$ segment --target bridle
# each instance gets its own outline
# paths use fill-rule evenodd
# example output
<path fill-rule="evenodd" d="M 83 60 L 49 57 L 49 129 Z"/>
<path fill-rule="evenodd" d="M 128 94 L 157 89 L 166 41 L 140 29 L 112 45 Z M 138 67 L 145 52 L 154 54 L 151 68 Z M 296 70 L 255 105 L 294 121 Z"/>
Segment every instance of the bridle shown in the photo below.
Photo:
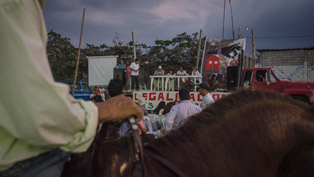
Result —
<path fill-rule="evenodd" d="M 165 167 L 180 177 L 188 177 L 184 173 L 167 160 L 160 156 L 152 152 L 143 149 L 143 145 L 141 137 L 139 134 L 139 128 L 136 122 L 134 117 L 128 119 L 130 127 L 130 133 L 126 136 L 129 148 L 129 158 L 128 163 L 130 166 L 128 169 L 127 174 L 131 177 L 133 176 L 135 170 L 141 171 L 142 177 L 147 177 L 146 167 L 144 161 L 144 153 L 157 161 Z M 119 123 L 111 123 L 106 125 L 106 131 L 104 134 L 102 131 L 98 133 L 96 139 L 103 144 L 110 142 L 117 141 L 119 140 L 119 136 L 116 136 L 122 122 Z M 92 159 L 95 154 L 97 141 L 92 144 Z M 93 166 L 91 162 L 88 168 L 88 176 L 93 176 L 92 172 Z M 104 136 L 106 137 L 101 137 Z"/>
<path fill-rule="evenodd" d="M 143 146 L 141 138 L 139 134 L 139 129 L 138 125 L 137 125 L 134 117 L 130 117 L 129 120 L 130 129 L 131 131 L 130 136 L 128 136 L 129 151 L 130 151 L 129 156 L 129 164 L 133 163 L 132 168 L 130 168 L 130 173 L 128 174 L 132 175 L 134 171 L 135 168 L 138 168 L 142 173 L 142 177 L 146 177 L 146 170 L 144 160 Z"/>
<path fill-rule="evenodd" d="M 133 143 L 132 143 L 130 138 L 128 138 L 128 142 L 130 151 L 130 154 L 129 163 L 132 162 L 134 163 L 133 168 L 129 168 L 131 170 L 129 174 L 133 174 L 134 167 L 138 167 L 140 168 L 142 173 L 142 177 L 147 177 L 146 169 L 144 161 L 144 153 L 157 161 L 168 169 L 175 173 L 177 176 L 182 177 L 187 177 L 187 175 L 180 170 L 167 160 L 164 158 L 152 152 L 143 149 L 143 145 L 138 129 L 138 125 L 135 124 L 135 118 L 133 117 L 128 119 L 130 120 L 129 121 L 131 132 L 130 134 L 133 141 Z"/>
<path fill-rule="evenodd" d="M 105 144 L 114 144 L 118 143 L 121 139 L 119 132 L 120 127 L 122 122 L 116 122 L 114 123 L 104 124 L 100 130 L 97 134 L 89 149 L 85 152 L 80 154 L 73 155 L 68 161 L 68 166 L 63 172 L 63 176 L 72 176 L 71 171 L 75 170 L 79 170 L 81 174 L 75 174 L 81 176 L 90 177 L 98 175 L 99 170 L 102 171 L 98 165 L 96 165 L 97 160 L 95 158 L 97 152 L 101 153 L 101 147 Z M 167 160 L 156 154 L 147 150 L 144 150 L 143 147 L 142 140 L 139 134 L 138 126 L 136 123 L 135 118 L 130 118 L 129 120 L 131 132 L 125 137 L 127 141 L 129 152 L 129 156 L 126 170 L 124 176 L 128 175 L 129 177 L 133 176 L 135 171 L 140 172 L 142 177 L 147 177 L 147 173 L 144 161 L 144 154 L 154 159 L 171 171 L 180 177 L 187 177 L 182 171 L 177 168 Z M 115 168 L 117 161 L 111 161 L 113 171 L 110 171 L 117 177 L 121 175 L 117 168 Z M 83 168 L 78 169 L 77 167 L 80 167 L 80 162 L 85 160 L 86 168 L 82 169 Z"/>

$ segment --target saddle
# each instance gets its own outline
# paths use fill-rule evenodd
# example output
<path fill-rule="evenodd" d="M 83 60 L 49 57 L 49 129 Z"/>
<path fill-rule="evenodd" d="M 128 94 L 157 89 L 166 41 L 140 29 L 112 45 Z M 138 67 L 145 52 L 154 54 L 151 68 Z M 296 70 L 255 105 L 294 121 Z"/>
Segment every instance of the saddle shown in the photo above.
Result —
<path fill-rule="evenodd" d="M 122 123 L 117 123 L 111 123 L 103 124 L 100 131 L 97 134 L 94 140 L 91 145 L 87 151 L 79 154 L 73 154 L 68 162 L 65 164 L 63 172 L 61 177 L 93 177 L 97 176 L 101 177 L 106 176 L 101 163 L 107 159 L 102 159 L 103 157 L 98 157 L 97 155 L 105 154 L 106 149 L 111 148 L 117 148 L 121 138 L 119 134 L 119 129 Z M 140 168 L 136 168 L 142 170 L 142 176 L 144 176 L 144 169 L 142 144 L 141 139 L 138 133 L 138 128 L 135 123 L 135 119 L 131 117 L 130 124 L 132 129 L 132 133 L 126 136 L 128 142 L 129 150 L 129 158 L 128 162 L 129 168 L 129 174 L 133 174 L 135 167 L 142 167 Z M 110 171 L 107 176 L 111 176 L 113 173 L 117 176 L 120 176 L 119 170 L 114 172 Z M 116 166 L 116 164 L 109 164 L 113 166 Z"/>

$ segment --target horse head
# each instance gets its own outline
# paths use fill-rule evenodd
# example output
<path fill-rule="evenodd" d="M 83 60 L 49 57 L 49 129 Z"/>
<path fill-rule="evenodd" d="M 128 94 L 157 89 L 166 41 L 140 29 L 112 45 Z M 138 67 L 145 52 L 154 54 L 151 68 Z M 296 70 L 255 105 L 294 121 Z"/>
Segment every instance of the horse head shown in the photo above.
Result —
<path fill-rule="evenodd" d="M 129 153 L 128 149 L 131 149 L 129 143 L 131 143 L 130 136 L 125 136 L 121 137 L 119 133 L 119 129 L 122 123 L 118 122 L 113 123 L 104 123 L 99 126 L 98 132 L 93 142 L 90 147 L 86 152 L 78 154 L 73 154 L 70 161 L 65 165 L 63 172 L 62 177 L 114 177 L 125 176 L 125 173 L 130 173 L 133 168 L 133 162 L 130 161 Z"/>
<path fill-rule="evenodd" d="M 95 155 L 93 161 L 93 176 L 102 177 L 112 177 L 129 176 L 133 176 L 133 172 L 137 173 L 141 171 L 135 171 L 135 167 L 140 164 L 138 163 L 142 160 L 141 158 L 142 146 L 139 134 L 138 133 L 138 127 L 135 123 L 135 118 L 129 118 L 129 124 L 131 133 L 124 136 L 120 136 L 119 129 L 122 123 L 115 123 L 105 124 L 98 136 L 96 142 L 96 148 Z"/>

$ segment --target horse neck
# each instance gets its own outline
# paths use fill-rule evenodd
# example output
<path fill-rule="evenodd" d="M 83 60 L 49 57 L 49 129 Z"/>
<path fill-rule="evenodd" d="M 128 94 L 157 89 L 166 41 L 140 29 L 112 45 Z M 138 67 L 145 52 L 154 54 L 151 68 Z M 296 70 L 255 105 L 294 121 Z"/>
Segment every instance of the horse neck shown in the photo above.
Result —
<path fill-rule="evenodd" d="M 119 138 L 120 134 L 119 135 L 119 131 L 121 124 L 122 123 L 103 123 L 101 126 L 101 128 L 98 134 L 97 135 L 97 139 L 98 141 L 107 140 L 111 140 Z"/>
<path fill-rule="evenodd" d="M 259 125 L 254 126 L 255 121 L 248 122 L 251 117 L 247 116 L 248 118 L 244 124 L 230 121 L 228 125 L 223 125 L 224 128 L 216 124 L 204 131 L 203 134 L 194 134 L 191 126 L 180 129 L 146 146 L 146 149 L 164 158 L 189 176 L 202 176 L 205 174 L 208 176 L 247 176 L 259 174 L 262 176 L 273 176 L 280 165 L 285 156 L 296 143 L 298 140 L 298 136 L 291 139 L 283 133 L 289 129 L 284 128 L 278 132 L 270 132 Z M 169 170 L 158 163 L 158 171 L 147 165 L 151 170 L 160 175 L 168 174 Z M 273 137 L 277 135 L 285 137 Z M 155 161 L 151 159 L 147 161 Z M 190 131 L 189 134 L 185 132 Z"/>
<path fill-rule="evenodd" d="M 195 147 L 194 141 L 190 142 L 186 139 L 177 138 L 181 136 L 179 132 L 173 132 L 165 137 L 158 139 L 151 143 L 145 145 L 145 149 L 159 156 L 180 170 L 188 176 L 202 176 L 202 170 L 198 169 L 199 168 L 194 168 L 195 164 L 197 160 L 201 155 Z M 148 175 L 153 177 L 162 176 L 172 176 L 172 175 L 176 176 L 173 171 L 169 169 L 166 165 L 158 161 L 154 158 L 146 154 L 145 157 L 145 161 Z"/>

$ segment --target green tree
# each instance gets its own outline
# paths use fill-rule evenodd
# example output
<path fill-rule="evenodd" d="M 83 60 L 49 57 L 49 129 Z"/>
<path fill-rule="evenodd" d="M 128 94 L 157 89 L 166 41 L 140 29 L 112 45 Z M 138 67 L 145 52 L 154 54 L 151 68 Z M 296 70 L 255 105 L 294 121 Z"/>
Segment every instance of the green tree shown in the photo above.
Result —
<path fill-rule="evenodd" d="M 75 70 L 76 62 L 76 56 L 77 50 L 71 43 L 69 38 L 63 37 L 59 34 L 51 30 L 48 34 L 47 53 L 48 58 L 54 78 L 57 80 L 73 79 Z"/>
<path fill-rule="evenodd" d="M 184 33 L 179 34 L 171 40 L 155 40 L 155 45 L 151 46 L 147 46 L 146 44 L 136 42 L 136 52 L 137 58 L 141 61 L 140 82 L 149 85 L 149 77 L 156 69 L 158 65 L 162 65 L 165 71 L 173 70 L 175 73 L 181 65 L 188 73 L 191 73 L 192 69 L 196 64 L 198 47 L 198 33 L 194 33 L 190 35 L 184 32 Z M 51 66 L 53 74 L 56 80 L 73 79 L 76 62 L 77 52 L 78 49 L 72 45 L 69 38 L 63 37 L 59 34 L 51 30 L 48 34 L 48 41 L 47 50 L 49 62 Z M 98 46 L 91 44 L 87 44 L 81 51 L 78 79 L 83 78 L 83 74 L 88 72 L 88 67 L 87 56 L 95 56 L 118 55 L 118 60 L 125 59 L 133 60 L 133 42 L 131 41 L 124 43 L 119 39 L 118 33 L 116 33 L 113 40 L 113 45 L 111 46 L 104 44 Z M 201 45 L 203 50 L 204 41 Z"/>
<path fill-rule="evenodd" d="M 158 65 L 162 65 L 164 69 L 168 72 L 170 70 L 177 71 L 181 65 L 189 74 L 192 70 L 192 69 L 196 64 L 197 59 L 198 43 L 198 33 L 193 33 L 191 36 L 184 32 L 184 33 L 179 34 L 174 38 L 170 40 L 156 40 L 154 46 L 150 47 L 149 51 L 145 57 L 150 59 L 150 64 L 156 69 Z M 151 74 L 155 71 L 153 70 Z M 152 67 L 147 67 L 150 68 Z"/>

